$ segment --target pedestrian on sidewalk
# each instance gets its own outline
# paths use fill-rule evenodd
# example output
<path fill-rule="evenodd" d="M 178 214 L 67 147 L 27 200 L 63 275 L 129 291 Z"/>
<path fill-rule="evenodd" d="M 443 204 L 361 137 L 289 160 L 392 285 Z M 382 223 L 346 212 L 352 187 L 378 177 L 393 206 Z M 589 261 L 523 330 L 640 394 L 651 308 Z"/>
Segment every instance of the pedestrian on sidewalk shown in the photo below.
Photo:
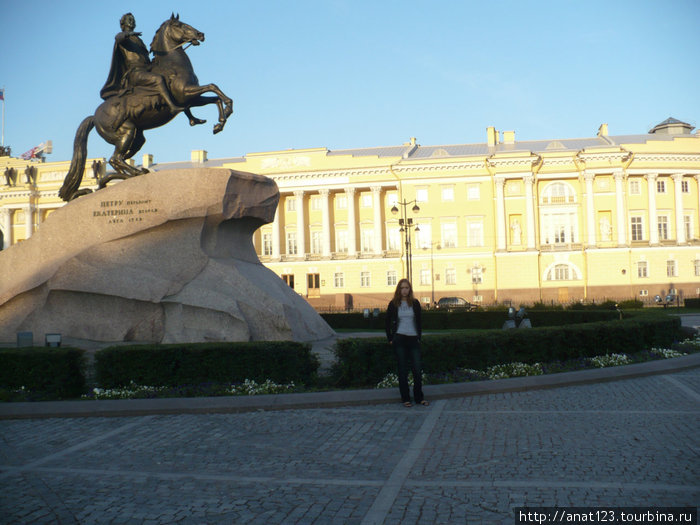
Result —
<path fill-rule="evenodd" d="M 401 279 L 398 283 L 392 301 L 388 304 L 385 325 L 386 334 L 390 345 L 392 345 L 396 353 L 398 368 L 399 388 L 402 402 L 407 408 L 412 406 L 408 381 L 408 371 L 410 366 L 413 376 L 414 383 L 413 392 L 414 402 L 425 406 L 429 404 L 424 398 L 422 390 L 422 368 L 420 346 L 422 331 L 420 302 L 414 298 L 411 284 L 408 279 Z"/>

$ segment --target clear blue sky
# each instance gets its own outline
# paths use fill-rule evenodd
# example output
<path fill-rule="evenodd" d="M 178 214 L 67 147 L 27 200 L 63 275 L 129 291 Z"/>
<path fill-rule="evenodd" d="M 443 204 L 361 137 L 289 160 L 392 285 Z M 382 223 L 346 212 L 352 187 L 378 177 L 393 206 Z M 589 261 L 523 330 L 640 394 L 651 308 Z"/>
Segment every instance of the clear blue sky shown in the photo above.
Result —
<path fill-rule="evenodd" d="M 237 156 L 258 151 L 320 147 L 335 149 L 402 144 L 414 135 L 424 145 L 486 142 L 486 126 L 515 131 L 517 141 L 594 136 L 600 124 L 607 121 L 611 134 L 643 133 L 670 116 L 700 126 L 700 0 L 479 1 L 297 0 L 293 1 L 233 0 L 182 1 L 2 0 L 0 7 L 0 86 L 5 88 L 5 142 L 16 156 L 46 140 L 53 140 L 54 152 L 47 160 L 70 160 L 75 129 L 100 104 L 99 91 L 105 81 L 120 15 L 131 10 L 147 45 L 160 24 L 174 11 L 186 22 L 207 34 L 205 43 L 187 50 L 201 84 L 215 82 L 234 100 L 234 113 L 222 134 L 210 134 L 217 113 L 213 106 L 193 110 L 209 123 L 192 129 L 182 115 L 164 127 L 146 133 L 147 142 L 139 154 L 154 153 L 156 162 L 187 160 L 192 149 L 207 149 L 210 158 Z M 89 156 L 111 156 L 112 148 L 93 130 L 89 140 Z"/>

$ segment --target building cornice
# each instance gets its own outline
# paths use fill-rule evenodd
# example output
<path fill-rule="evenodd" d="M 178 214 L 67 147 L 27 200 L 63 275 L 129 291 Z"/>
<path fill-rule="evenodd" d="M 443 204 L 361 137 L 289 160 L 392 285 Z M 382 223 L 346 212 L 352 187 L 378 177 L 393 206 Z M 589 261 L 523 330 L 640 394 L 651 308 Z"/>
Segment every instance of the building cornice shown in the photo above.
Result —
<path fill-rule="evenodd" d="M 632 165 L 644 162 L 652 162 L 656 163 L 661 162 L 672 162 L 695 163 L 700 165 L 700 154 L 691 154 L 693 153 L 685 154 L 663 153 L 635 153 Z"/>
<path fill-rule="evenodd" d="M 582 151 L 577 154 L 576 157 L 579 161 L 584 163 L 593 162 L 606 162 L 610 164 L 622 164 L 630 159 L 632 154 L 633 153 L 625 151 L 605 152 L 590 152 Z"/>

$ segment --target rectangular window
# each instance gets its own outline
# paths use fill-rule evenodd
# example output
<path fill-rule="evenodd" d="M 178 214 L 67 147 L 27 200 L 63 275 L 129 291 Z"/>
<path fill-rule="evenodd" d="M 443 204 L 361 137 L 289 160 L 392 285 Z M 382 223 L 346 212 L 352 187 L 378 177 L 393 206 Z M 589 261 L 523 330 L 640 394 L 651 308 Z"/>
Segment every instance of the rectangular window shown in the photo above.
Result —
<path fill-rule="evenodd" d="M 690 191 L 689 185 L 689 181 L 685 180 L 682 180 L 681 183 L 681 189 L 682 193 L 689 193 Z"/>
<path fill-rule="evenodd" d="M 637 264 L 637 269 L 638 277 L 641 278 L 647 278 L 648 276 L 648 265 L 646 261 L 638 261 Z"/>
<path fill-rule="evenodd" d="M 475 284 L 480 284 L 482 283 L 483 275 L 483 271 L 481 267 L 476 266 L 474 267 L 473 267 L 471 272 L 472 278 L 472 283 Z"/>
<path fill-rule="evenodd" d="M 387 286 L 396 286 L 397 282 L 397 272 L 394 270 L 388 270 L 387 273 Z"/>
<path fill-rule="evenodd" d="M 348 253 L 348 230 L 336 230 L 336 252 L 341 253 Z"/>
<path fill-rule="evenodd" d="M 390 208 L 397 205 L 398 203 L 398 195 L 396 192 L 386 193 L 387 204 L 389 208 Z"/>
<path fill-rule="evenodd" d="M 432 236 L 431 223 L 427 222 L 420 223 L 416 223 L 416 225 L 419 229 L 419 231 L 412 231 L 415 235 L 414 239 L 417 246 L 422 249 L 429 249 L 431 245 L 432 241 Z"/>
<path fill-rule="evenodd" d="M 337 209 L 347 209 L 347 204 L 348 202 L 347 195 L 343 194 L 337 194 L 335 198 L 335 204 Z"/>
<path fill-rule="evenodd" d="M 664 180 L 657 180 L 657 193 L 666 193 L 666 185 Z"/>
<path fill-rule="evenodd" d="M 445 270 L 445 284 L 450 285 L 455 285 L 456 283 L 456 269 L 452 268 L 449 268 Z"/>
<path fill-rule="evenodd" d="M 695 259 L 694 262 L 694 275 L 696 276 L 700 276 L 700 259 Z"/>
<path fill-rule="evenodd" d="M 469 247 L 480 247 L 484 245 L 483 219 L 474 220 L 468 220 L 467 226 L 468 228 L 468 234 L 467 243 Z"/>
<path fill-rule="evenodd" d="M 658 235 L 660 240 L 668 240 L 669 236 L 668 227 L 668 216 L 658 216 Z"/>
<path fill-rule="evenodd" d="M 370 272 L 366 271 L 362 271 L 360 275 L 361 281 L 361 287 L 365 288 L 371 286 L 371 281 Z"/>
<path fill-rule="evenodd" d="M 315 273 L 313 274 L 307 274 L 307 292 L 308 296 L 313 297 L 320 297 L 320 274 Z"/>
<path fill-rule="evenodd" d="M 344 273 L 342 272 L 337 272 L 335 273 L 334 274 L 334 288 L 343 288 L 344 286 Z"/>
<path fill-rule="evenodd" d="M 677 277 L 677 268 L 676 261 L 674 260 L 667 260 L 667 276 L 670 277 Z"/>
<path fill-rule="evenodd" d="M 289 232 L 286 234 L 287 240 L 287 255 L 297 255 L 298 251 L 297 242 L 297 237 L 296 232 Z"/>
<path fill-rule="evenodd" d="M 428 202 L 428 188 L 426 187 L 424 188 L 416 188 L 416 201 L 419 202 Z"/>
<path fill-rule="evenodd" d="M 387 251 L 399 251 L 401 244 L 401 234 L 398 226 L 394 227 L 392 225 L 389 229 L 387 233 Z"/>
<path fill-rule="evenodd" d="M 634 241 L 640 241 L 644 239 L 643 234 L 643 230 L 642 217 L 638 216 L 633 216 L 630 218 L 631 222 L 631 239 Z"/>
<path fill-rule="evenodd" d="M 280 276 L 290 288 L 294 289 L 295 284 L 294 281 L 294 275 L 292 274 L 284 274 Z"/>
<path fill-rule="evenodd" d="M 262 237 L 263 251 L 263 255 L 267 256 L 271 256 L 272 254 L 272 234 L 270 233 L 263 233 Z"/>
<path fill-rule="evenodd" d="M 373 251 L 373 247 L 374 233 L 373 229 L 361 229 L 361 251 L 364 253 L 368 253 Z"/>
<path fill-rule="evenodd" d="M 467 190 L 467 199 L 470 200 L 479 200 L 480 198 L 480 185 L 478 184 L 469 184 Z"/>
<path fill-rule="evenodd" d="M 636 179 L 631 179 L 629 182 L 629 187 L 631 196 L 632 195 L 640 195 L 641 193 L 641 188 L 640 181 Z"/>
<path fill-rule="evenodd" d="M 286 210 L 292 212 L 292 211 L 296 211 L 296 205 L 297 201 L 296 197 L 287 197 L 286 200 Z"/>
<path fill-rule="evenodd" d="M 322 206 L 322 201 L 320 197 L 318 196 L 312 196 L 310 200 L 311 200 L 311 209 L 316 211 L 321 210 Z"/>
<path fill-rule="evenodd" d="M 311 231 L 311 254 L 320 254 L 322 251 L 322 231 Z"/>
<path fill-rule="evenodd" d="M 420 284 L 424 286 L 430 285 L 431 283 L 430 274 L 430 270 L 428 269 L 421 269 L 420 272 Z"/>
<path fill-rule="evenodd" d="M 641 296 L 639 297 L 644 297 L 648 296 L 648 290 L 640 290 L 639 295 Z"/>
<path fill-rule="evenodd" d="M 455 248 L 457 245 L 457 227 L 456 223 L 451 222 L 449 223 L 441 223 L 442 233 L 442 239 L 441 243 L 443 248 Z"/>
<path fill-rule="evenodd" d="M 444 186 L 441 188 L 442 200 L 444 202 L 453 202 L 454 200 L 454 186 L 450 185 L 448 186 Z"/>
<path fill-rule="evenodd" d="M 365 193 L 361 195 L 361 206 L 365 208 L 371 208 L 373 204 L 373 202 L 372 195 L 368 193 Z"/>
<path fill-rule="evenodd" d="M 687 241 L 692 239 L 693 237 L 692 226 L 692 216 L 688 215 L 684 215 L 683 218 L 684 223 L 685 237 Z"/>

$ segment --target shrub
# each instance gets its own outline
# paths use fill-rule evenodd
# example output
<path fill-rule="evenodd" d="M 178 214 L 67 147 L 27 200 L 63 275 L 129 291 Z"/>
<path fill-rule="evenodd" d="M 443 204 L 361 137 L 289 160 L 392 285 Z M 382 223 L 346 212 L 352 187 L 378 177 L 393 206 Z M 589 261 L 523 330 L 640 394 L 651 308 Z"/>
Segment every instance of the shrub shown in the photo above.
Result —
<path fill-rule="evenodd" d="M 0 388 L 4 390 L 21 390 L 24 396 L 33 399 L 58 399 L 79 397 L 85 390 L 86 383 L 84 370 L 85 366 L 83 350 L 65 347 L 61 348 L 33 347 L 31 348 L 8 348 L 0 349 Z"/>
<path fill-rule="evenodd" d="M 422 346 L 423 368 L 427 374 L 439 374 L 461 369 L 485 370 L 489 367 L 505 363 L 518 362 L 529 364 L 591 357 L 614 350 L 619 352 L 632 353 L 655 347 L 668 346 L 678 337 L 681 319 L 674 317 L 640 316 L 622 320 L 520 330 L 482 330 L 467 334 L 463 332 L 455 334 L 424 335 Z M 388 345 L 385 338 L 341 339 L 335 344 L 336 362 L 331 372 L 334 380 L 339 386 L 365 386 L 374 385 L 397 367 L 392 347 Z"/>
<path fill-rule="evenodd" d="M 309 384 L 315 381 L 319 363 L 308 344 L 287 341 L 275 342 L 199 343 L 185 344 L 120 346 L 103 349 L 95 354 L 95 368 L 97 383 L 103 388 L 123 387 L 132 383 L 156 386 L 176 386 L 205 383 L 240 383 L 247 379 L 260 383 L 269 380 L 279 383 L 293 382 L 303 384 Z"/>
<path fill-rule="evenodd" d="M 636 299 L 629 299 L 631 300 L 620 301 L 618 304 L 619 309 L 643 309 L 644 305 L 643 301 Z"/>

